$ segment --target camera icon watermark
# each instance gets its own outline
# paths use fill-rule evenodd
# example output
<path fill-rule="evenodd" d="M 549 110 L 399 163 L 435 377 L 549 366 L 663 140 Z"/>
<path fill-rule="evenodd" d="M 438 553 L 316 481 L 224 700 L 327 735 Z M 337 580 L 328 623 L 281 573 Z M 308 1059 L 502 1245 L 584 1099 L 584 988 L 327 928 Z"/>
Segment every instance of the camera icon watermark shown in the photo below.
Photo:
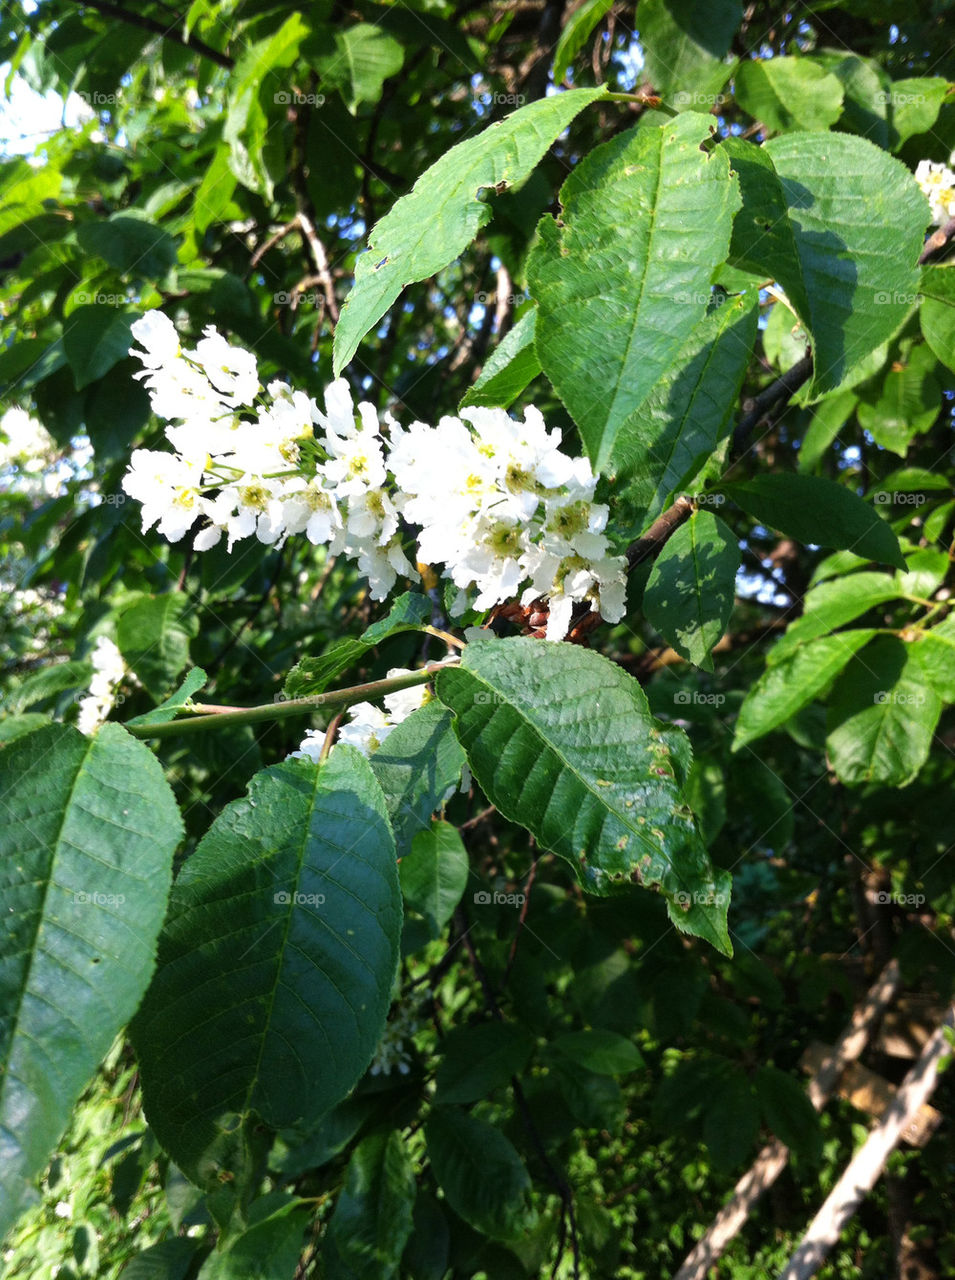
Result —
<path fill-rule="evenodd" d="M 517 93 L 484 92 L 476 96 L 476 101 L 485 106 L 511 106 L 516 108 L 524 106 L 527 100 L 525 95 Z"/>
<path fill-rule="evenodd" d="M 874 295 L 874 305 L 888 305 L 911 306 L 921 301 L 922 297 L 921 293 L 913 293 L 898 291 L 877 291 Z"/>
<path fill-rule="evenodd" d="M 878 491 L 873 496 L 873 501 L 879 505 L 888 505 L 893 504 L 920 507 L 927 501 L 925 494 L 909 492 L 894 492 Z"/>
<path fill-rule="evenodd" d="M 723 906 L 729 902 L 729 894 L 713 891 L 696 891 L 692 893 L 685 891 L 679 891 L 673 895 L 673 901 L 676 906 L 685 911 L 689 910 L 691 906 L 697 905 L 704 906 Z"/>
<path fill-rule="evenodd" d="M 905 693 L 894 690 L 879 690 L 873 696 L 873 703 L 879 705 L 891 704 L 896 705 L 905 705 L 922 706 L 925 701 L 925 696 L 922 692 Z"/>
<path fill-rule="evenodd" d="M 714 693 L 705 693 L 683 689 L 675 693 L 673 699 L 674 703 L 681 706 L 696 705 L 722 707 L 726 700 L 725 695 Z"/>
<path fill-rule="evenodd" d="M 84 291 L 79 291 L 74 296 L 78 304 L 83 305 L 94 304 L 98 305 L 119 306 L 126 305 L 130 300 L 126 293 L 109 293 L 99 292 L 91 293 Z"/>
<path fill-rule="evenodd" d="M 892 905 L 917 908 L 925 905 L 926 899 L 925 894 L 903 894 L 881 890 L 871 895 L 871 900 L 878 905 Z"/>
<path fill-rule="evenodd" d="M 305 105 L 322 107 L 325 103 L 326 99 L 324 94 L 303 93 L 296 91 L 279 91 L 273 95 L 273 102 L 278 105 Z"/>
<path fill-rule="evenodd" d="M 325 904 L 326 898 L 324 894 L 304 893 L 298 891 L 292 892 L 281 890 L 273 893 L 273 901 L 275 905 L 314 906 L 321 906 Z"/>
<path fill-rule="evenodd" d="M 490 891 L 482 890 L 474 893 L 473 898 L 474 905 L 502 905 L 520 907 L 526 903 L 526 895 L 519 893 L 506 893 L 498 891 Z"/>
<path fill-rule="evenodd" d="M 724 494 L 716 492 L 711 493 L 705 492 L 695 494 L 689 493 L 685 493 L 679 496 L 683 502 L 691 503 L 697 507 L 703 507 L 710 506 L 718 508 L 725 504 L 727 498 Z"/>
<path fill-rule="evenodd" d="M 77 891 L 71 896 L 75 905 L 90 905 L 99 907 L 108 906 L 123 906 L 127 897 L 123 894 L 109 894 L 96 891 L 91 892 Z"/>
<path fill-rule="evenodd" d="M 80 90 L 76 92 L 76 96 L 80 98 L 90 106 L 97 107 L 104 107 L 113 106 L 121 102 L 122 94 L 118 92 L 106 93 L 95 91 L 92 92 Z"/>
<path fill-rule="evenodd" d="M 716 106 L 722 106 L 727 100 L 726 95 L 719 93 L 703 93 L 687 91 L 679 91 L 673 95 L 673 104 L 678 107 L 696 106 L 705 107 L 711 109 Z"/>

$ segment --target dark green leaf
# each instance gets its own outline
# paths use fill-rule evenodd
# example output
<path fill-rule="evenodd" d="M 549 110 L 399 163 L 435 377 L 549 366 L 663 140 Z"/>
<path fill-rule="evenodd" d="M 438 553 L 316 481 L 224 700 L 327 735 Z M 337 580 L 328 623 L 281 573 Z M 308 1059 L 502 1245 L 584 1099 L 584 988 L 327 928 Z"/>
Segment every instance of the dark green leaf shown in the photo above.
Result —
<path fill-rule="evenodd" d="M 328 1235 L 349 1272 L 357 1280 L 390 1280 L 397 1275 L 402 1253 L 411 1234 L 416 1190 L 414 1171 L 400 1133 L 374 1133 L 357 1145 L 349 1161 L 344 1184 L 328 1229 Z"/>
<path fill-rule="evenodd" d="M 107 725 L 91 740 L 66 725 L 50 724 L 0 751 L 0 809 L 5 817 L 0 838 L 0 896 L 4 918 L 0 1035 L 0 1125 L 4 1134 L 0 1210 L 0 1234 L 4 1234 L 34 1195 L 31 1185 L 67 1123 L 75 1101 L 119 1031 L 135 1011 L 154 966 L 156 938 L 164 916 L 174 853 L 183 828 L 172 793 L 153 754 L 116 725 Z"/>
<path fill-rule="evenodd" d="M 736 538 L 723 522 L 706 510 L 696 510 L 668 540 L 654 563 L 644 594 L 644 611 L 648 621 L 681 656 L 707 671 L 713 671 L 711 651 L 726 629 L 734 605 L 736 576 L 740 565 L 740 554 Z"/>
<path fill-rule="evenodd" d="M 428 1156 L 437 1182 L 451 1208 L 475 1229 L 496 1240 L 518 1240 L 534 1224 L 534 1215 L 529 1205 L 530 1181 L 521 1159 L 508 1139 L 495 1127 L 456 1107 L 440 1107 L 433 1110 L 425 1126 Z"/>
<path fill-rule="evenodd" d="M 472 139 L 463 142 L 447 151 L 372 230 L 367 251 L 358 260 L 354 287 L 347 298 L 335 333 L 334 370 L 336 375 L 349 363 L 364 335 L 380 319 L 408 284 L 428 278 L 457 258 L 491 217 L 491 207 L 477 198 L 483 189 L 514 185 L 528 175 L 553 141 L 585 106 L 606 92 L 601 88 L 565 92 L 526 105 Z"/>
<path fill-rule="evenodd" d="M 368 1065 L 386 1020 L 397 961 L 402 909 L 394 847 L 381 794 L 367 761 L 351 747 L 338 745 L 323 766 L 293 759 L 254 776 L 247 797 L 227 806 L 188 861 L 173 890 L 169 917 L 161 938 L 158 971 L 132 1031 L 141 1066 L 145 1108 L 156 1134 L 187 1174 L 199 1183 L 216 1182 L 219 1168 L 232 1162 L 229 1143 L 253 1114 L 273 1129 L 311 1126 L 347 1094 Z"/>
<path fill-rule="evenodd" d="M 711 118 L 688 112 L 663 127 L 632 130 L 595 149 L 577 167 L 562 187 L 560 221 L 545 215 L 528 262 L 528 282 L 537 305 L 536 346 L 542 367 L 576 422 L 591 461 L 598 470 L 607 466 L 618 434 L 631 423 L 657 381 L 671 365 L 709 305 L 713 274 L 728 252 L 733 215 L 739 207 L 739 191 L 723 154 L 707 155 L 700 146 L 710 135 Z"/>
<path fill-rule="evenodd" d="M 911 647 L 894 637 L 881 635 L 850 663 L 836 685 L 829 705 L 827 751 L 840 781 L 852 786 L 875 781 L 887 786 L 902 787 L 913 781 L 927 758 L 942 705 L 941 697 L 925 680 L 921 663 Z"/>
<path fill-rule="evenodd" d="M 534 1037 L 525 1029 L 515 1024 L 493 1021 L 475 1026 L 454 1028 L 441 1043 L 441 1058 L 436 1077 L 436 1102 L 443 1104 L 467 1104 L 481 1099 L 522 1073 L 535 1047 Z"/>
<path fill-rule="evenodd" d="M 755 476 L 750 480 L 724 485 L 722 489 L 749 514 L 764 524 L 808 545 L 815 544 L 850 550 L 861 557 L 905 569 L 905 563 L 894 532 L 869 504 L 845 487 L 829 480 L 803 474 L 776 473 Z"/>
<path fill-rule="evenodd" d="M 679 785 L 690 755 L 685 736 L 674 728 L 665 735 L 651 716 L 640 684 L 602 656 L 571 645 L 519 638 L 472 643 L 465 651 L 460 668 L 447 668 L 438 675 L 438 695 L 455 712 L 455 728 L 475 775 L 488 797 L 506 816 L 531 830 L 542 845 L 567 859 L 588 891 L 607 894 L 617 886 L 635 883 L 662 891 L 671 921 L 680 929 L 704 937 L 724 953 L 731 950 L 726 927 L 730 876 L 712 869 Z"/>
<path fill-rule="evenodd" d="M 429 926 L 432 938 L 437 938 L 458 904 L 466 886 L 468 875 L 468 856 L 457 829 L 447 822 L 435 822 L 429 829 L 420 831 L 413 837 L 410 853 L 401 859 L 399 877 L 406 906 L 424 917 Z"/>

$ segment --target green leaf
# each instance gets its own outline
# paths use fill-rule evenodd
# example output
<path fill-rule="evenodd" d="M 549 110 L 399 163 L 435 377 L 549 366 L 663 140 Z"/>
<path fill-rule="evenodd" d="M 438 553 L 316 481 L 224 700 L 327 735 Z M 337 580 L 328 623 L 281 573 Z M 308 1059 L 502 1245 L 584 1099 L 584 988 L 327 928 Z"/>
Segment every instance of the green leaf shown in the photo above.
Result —
<path fill-rule="evenodd" d="M 838 121 L 840 131 L 855 133 L 868 139 L 883 149 L 889 149 L 889 130 L 888 121 L 891 81 L 875 61 L 839 50 L 822 50 L 811 55 L 812 62 L 837 77 L 842 86 L 844 95 L 843 111 Z"/>
<path fill-rule="evenodd" d="M 921 663 L 911 647 L 894 637 L 881 635 L 855 657 L 836 685 L 829 706 L 826 747 L 836 773 L 847 786 L 873 782 L 901 788 L 913 781 L 927 758 L 943 703 L 933 687 L 926 683 Z"/>
<path fill-rule="evenodd" d="M 460 667 L 438 673 L 438 696 L 454 711 L 456 731 L 476 777 L 488 797 L 505 816 L 528 828 L 543 846 L 566 858 L 587 890 L 605 895 L 619 886 L 635 883 L 662 891 L 670 917 L 678 929 L 704 937 L 725 954 L 731 950 L 726 925 L 730 876 L 712 869 L 678 781 L 690 763 L 687 738 L 675 728 L 664 733 L 651 715 L 640 684 L 604 657 L 573 645 L 516 638 L 468 645 Z"/>
<path fill-rule="evenodd" d="M 200 1243 L 192 1238 L 173 1236 L 134 1255 L 125 1266 L 122 1273 L 124 1280 L 186 1280 Z"/>
<path fill-rule="evenodd" d="M 441 1057 L 436 1076 L 436 1102 L 443 1104 L 468 1104 L 485 1097 L 523 1072 L 535 1047 L 534 1035 L 517 1024 L 493 1021 L 475 1026 L 454 1028 L 441 1042 Z"/>
<path fill-rule="evenodd" d="M 897 152 L 908 138 L 930 131 L 937 121 L 942 106 L 951 91 L 948 81 L 941 77 L 912 77 L 892 82 L 890 102 L 891 112 L 892 149 Z"/>
<path fill-rule="evenodd" d="M 803 57 L 775 56 L 770 59 L 741 60 L 735 75 L 735 94 L 737 102 L 742 109 L 773 132 L 790 132 L 796 130 L 827 130 L 840 118 L 843 105 L 843 87 L 838 77 Z"/>
<path fill-rule="evenodd" d="M 87 660 L 80 661 L 74 660 L 47 666 L 27 677 L 18 685 L 7 691 L 3 696 L 3 708 L 6 714 L 14 714 L 22 712 L 37 704 L 64 692 L 75 690 L 86 690 L 92 675 L 92 664 Z"/>
<path fill-rule="evenodd" d="M 314 1215 L 314 1203 L 279 1193 L 274 1193 L 252 1204 L 249 1212 L 250 1226 L 229 1239 L 224 1249 L 216 1249 L 207 1258 L 198 1274 L 197 1280 L 286 1280 L 293 1275 L 302 1252 L 306 1228 Z"/>
<path fill-rule="evenodd" d="M 815 544 L 850 550 L 861 557 L 905 569 L 905 562 L 893 529 L 859 496 L 836 482 L 813 476 L 783 472 L 755 476 L 751 479 L 722 486 L 723 491 L 759 522 L 807 545 Z"/>
<path fill-rule="evenodd" d="M 328 1227 L 328 1236 L 354 1280 L 390 1280 L 397 1276 L 402 1254 L 412 1231 L 416 1186 L 414 1171 L 401 1134 L 380 1132 L 370 1135 L 357 1145 L 348 1164 L 344 1184 Z"/>
<path fill-rule="evenodd" d="M 926 346 L 919 346 L 913 350 L 909 359 L 902 367 L 891 366 L 878 388 L 863 394 L 857 410 L 859 425 L 871 434 L 876 443 L 904 458 L 914 436 L 928 431 L 936 420 L 942 407 L 942 390 L 934 374 L 937 364 Z"/>
<path fill-rule="evenodd" d="M 644 594 L 644 610 L 647 620 L 674 649 L 690 662 L 708 671 L 713 671 L 711 651 L 726 629 L 734 605 L 736 576 L 740 565 L 740 554 L 736 537 L 724 523 L 707 511 L 696 510 L 667 541 L 653 566 Z"/>
<path fill-rule="evenodd" d="M 22 714 L 4 714 L 0 719 L 0 744 L 5 745 L 50 723 L 50 718 L 45 714 L 29 712 Z"/>
<path fill-rule="evenodd" d="M 231 73 L 229 103 L 222 139 L 229 144 L 231 171 L 242 185 L 272 201 L 274 178 L 268 165 L 265 145 L 269 131 L 269 103 L 271 99 L 272 113 L 290 100 L 286 76 L 280 75 L 296 61 L 302 41 L 310 34 L 310 28 L 300 13 L 291 14 L 274 35 L 248 45 Z"/>
<path fill-rule="evenodd" d="M 305 657 L 291 669 L 285 681 L 284 693 L 289 699 L 321 693 L 343 671 L 357 663 L 372 649 L 391 636 L 406 631 L 419 629 L 430 622 L 432 607 L 426 596 L 412 592 L 405 592 L 397 598 L 386 616 L 370 626 L 361 637 L 336 641 L 325 653 L 315 657 Z"/>
<path fill-rule="evenodd" d="M 530 1181 L 523 1163 L 511 1143 L 497 1128 L 458 1108 L 440 1107 L 433 1110 L 425 1126 L 428 1157 L 436 1180 L 451 1208 L 476 1230 L 495 1240 L 517 1240 L 533 1227 L 535 1216 L 529 1205 Z"/>
<path fill-rule="evenodd" d="M 727 1069 L 711 1079 L 703 1125 L 703 1139 L 717 1168 L 727 1171 L 742 1163 L 749 1155 L 759 1130 L 759 1112 L 754 1086 L 739 1067 L 727 1063 Z"/>
<path fill-rule="evenodd" d="M 612 7 L 613 0 L 586 0 L 566 18 L 555 52 L 552 74 L 554 85 L 561 85 L 565 79 L 567 71 L 574 59 L 584 46 L 594 29 Z"/>
<path fill-rule="evenodd" d="M 87 253 L 99 256 L 122 275 L 141 280 L 157 280 L 163 278 L 177 263 L 177 249 L 175 241 L 171 235 L 142 212 L 135 209 L 126 209 L 102 220 L 83 223 L 76 230 L 77 241 Z"/>
<path fill-rule="evenodd" d="M 385 1024 L 397 962 L 402 910 L 394 848 L 381 793 L 366 760 L 352 748 L 339 744 L 324 765 L 293 759 L 255 775 L 245 798 L 227 805 L 187 862 L 172 892 L 168 921 L 160 939 L 158 971 L 131 1031 L 140 1061 L 146 1113 L 157 1136 L 181 1168 L 200 1185 L 216 1184 L 220 1168 L 230 1168 L 232 1134 L 257 1120 L 270 1128 L 308 1128 L 347 1095 L 369 1063 Z"/>
<path fill-rule="evenodd" d="M 806 1092 L 795 1078 L 775 1067 L 764 1066 L 757 1069 L 755 1080 L 756 1092 L 765 1121 L 774 1134 L 789 1147 L 804 1157 L 814 1159 L 821 1151 L 821 1134 L 818 1115 L 812 1105 Z"/>
<path fill-rule="evenodd" d="M 413 838 L 409 855 L 402 858 L 399 869 L 399 877 L 406 906 L 424 917 L 429 925 L 432 937 L 437 938 L 459 903 L 467 883 L 468 873 L 468 859 L 466 850 L 457 829 L 447 822 L 434 822 L 429 829 L 420 831 Z"/>
<path fill-rule="evenodd" d="M 595 149 L 575 169 L 562 187 L 560 220 L 546 215 L 526 266 L 530 288 L 537 303 L 536 346 L 542 367 L 579 427 L 589 457 L 597 470 L 607 466 L 618 434 L 632 422 L 655 384 L 667 371 L 709 306 L 713 274 L 728 252 L 733 215 L 739 207 L 739 194 L 725 155 L 704 153 L 700 145 L 710 137 L 711 117 L 688 112 L 662 127 L 633 129 Z"/>
<path fill-rule="evenodd" d="M 824 693 L 834 679 L 860 648 L 871 640 L 876 633 L 871 629 L 855 629 L 849 631 L 821 637 L 796 647 L 787 657 L 768 667 L 747 694 L 740 709 L 732 748 L 735 752 L 783 724 L 815 698 Z"/>
<path fill-rule="evenodd" d="M 614 1075 L 626 1074 L 643 1066 L 644 1059 L 637 1047 L 627 1038 L 614 1032 L 601 1029 L 590 1029 L 564 1034 L 551 1041 L 549 1047 L 583 1068 L 599 1074 Z"/>
<path fill-rule="evenodd" d="M 921 288 L 925 295 L 920 308 L 920 320 L 922 332 L 932 352 L 950 370 L 955 369 L 955 268 L 932 266 L 923 271 Z"/>
<path fill-rule="evenodd" d="M 381 97 L 384 81 L 400 71 L 404 60 L 404 52 L 400 43 L 374 25 L 362 22 L 334 32 L 335 51 L 316 60 L 315 66 L 322 79 L 322 88 L 342 89 L 343 96 L 352 110 L 362 103 L 376 104 Z"/>
<path fill-rule="evenodd" d="M 491 206 L 477 198 L 483 189 L 514 185 L 530 173 L 552 143 L 582 109 L 605 93 L 604 87 L 565 92 L 527 104 L 478 135 L 451 148 L 421 176 L 410 193 L 399 200 L 372 231 L 367 252 L 358 258 L 354 285 L 343 306 L 334 341 L 334 371 L 336 377 L 353 356 L 366 332 L 380 319 L 408 284 L 429 278 L 453 261 L 468 245 L 491 217 Z"/>
<path fill-rule="evenodd" d="M 449 1240 L 450 1234 L 447 1217 L 438 1202 L 425 1191 L 419 1191 L 415 1204 L 413 1218 L 414 1223 L 413 1230 L 403 1257 L 403 1264 L 408 1275 L 417 1280 L 445 1280 L 449 1263 Z"/>
<path fill-rule="evenodd" d="M 793 650 L 862 615 L 881 604 L 898 598 L 900 591 L 897 581 L 886 573 L 860 572 L 821 583 L 808 592 L 803 601 L 803 615 L 793 623 L 767 655 L 767 665 L 774 666 L 790 656 Z"/>
<path fill-rule="evenodd" d="M 117 645 L 124 659 L 157 702 L 167 694 L 184 668 L 188 665 L 190 640 L 198 633 L 198 623 L 191 611 L 190 599 L 182 592 L 169 592 L 162 595 L 143 598 L 133 604 L 119 615 L 116 625 Z"/>
<path fill-rule="evenodd" d="M 153 754 L 116 725 L 107 725 L 91 740 L 67 726 L 51 723 L 0 751 L 0 900 L 5 921 L 0 970 L 0 1131 L 3 1135 L 0 1168 L 0 1236 L 35 1196 L 31 1185 L 68 1122 L 74 1103 L 120 1030 L 135 1011 L 154 967 L 156 940 L 165 912 L 174 852 L 183 830 L 173 795 Z"/>
<path fill-rule="evenodd" d="M 615 481 L 623 490 L 618 500 L 628 512 L 632 504 L 641 511 L 644 528 L 668 505 L 673 496 L 694 480 L 724 437 L 733 414 L 757 334 L 758 293 L 727 298 L 698 324 L 675 362 L 655 386 L 638 415 L 622 427 L 616 439 L 611 460 Z"/>
<path fill-rule="evenodd" d="M 951 614 L 940 623 L 930 629 L 917 634 L 909 646 L 909 660 L 916 663 L 922 671 L 924 678 L 946 704 L 955 703 L 955 615 Z"/>
<path fill-rule="evenodd" d="M 640 39 L 645 55 L 643 72 L 654 88 L 668 96 L 676 107 L 692 107 L 705 111 L 714 105 L 719 92 L 733 73 L 733 65 L 723 61 L 742 19 L 740 0 L 713 0 L 703 8 L 694 0 L 641 0 L 639 24 Z"/>
<path fill-rule="evenodd" d="M 800 472 L 813 471 L 851 416 L 858 402 L 858 396 L 849 390 L 829 396 L 811 409 L 811 418 L 799 446 L 797 465 Z"/>
<path fill-rule="evenodd" d="M 431 701 L 413 713 L 390 732 L 382 745 L 371 755 L 371 767 L 382 789 L 393 829 L 399 856 L 404 860 L 412 851 L 412 841 L 421 833 L 430 832 L 432 814 L 441 806 L 448 791 L 459 783 L 465 758 L 451 727 L 451 718 L 438 701 Z"/>
<path fill-rule="evenodd" d="M 811 335 L 814 355 L 813 396 L 820 396 L 851 382 L 854 370 L 900 327 L 915 303 L 918 286 L 918 261 L 928 217 L 926 200 L 906 167 L 866 140 L 849 134 L 791 133 L 771 140 L 762 147 L 733 137 L 722 142 L 740 182 L 744 206 L 734 223 L 730 260 L 737 267 L 777 279 Z"/>
<path fill-rule="evenodd" d="M 110 306 L 91 304 L 75 308 L 64 320 L 62 343 L 67 360 L 73 372 L 76 389 L 80 390 L 104 377 L 116 364 L 127 357 L 132 342 L 131 327 L 137 318 L 137 314 L 120 311 Z"/>
<path fill-rule="evenodd" d="M 536 309 L 531 308 L 508 333 L 489 358 L 479 376 L 461 401 L 461 407 L 473 406 L 508 407 L 542 371 L 534 344 L 536 316 Z"/>
<path fill-rule="evenodd" d="M 207 683 L 208 677 L 205 671 L 197 667 L 192 667 L 177 690 L 168 698 L 153 710 L 125 722 L 130 725 L 151 724 L 161 724 L 175 719 L 176 715 L 190 703 L 193 695 Z"/>

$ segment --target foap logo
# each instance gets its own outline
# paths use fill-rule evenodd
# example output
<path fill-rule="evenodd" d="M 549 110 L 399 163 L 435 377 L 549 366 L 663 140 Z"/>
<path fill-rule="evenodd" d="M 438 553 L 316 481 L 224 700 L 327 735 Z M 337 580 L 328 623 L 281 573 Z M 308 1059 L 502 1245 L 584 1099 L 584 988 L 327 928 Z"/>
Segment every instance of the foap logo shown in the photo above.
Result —
<path fill-rule="evenodd" d="M 321 906 L 325 904 L 326 899 L 324 894 L 304 893 L 298 891 L 292 892 L 282 890 L 274 892 L 273 899 L 274 905 L 315 906 Z"/>
<path fill-rule="evenodd" d="M 498 891 L 485 891 L 476 891 L 473 896 L 474 905 L 501 905 L 517 907 L 523 906 L 526 901 L 526 895 L 519 893 L 506 893 Z"/>

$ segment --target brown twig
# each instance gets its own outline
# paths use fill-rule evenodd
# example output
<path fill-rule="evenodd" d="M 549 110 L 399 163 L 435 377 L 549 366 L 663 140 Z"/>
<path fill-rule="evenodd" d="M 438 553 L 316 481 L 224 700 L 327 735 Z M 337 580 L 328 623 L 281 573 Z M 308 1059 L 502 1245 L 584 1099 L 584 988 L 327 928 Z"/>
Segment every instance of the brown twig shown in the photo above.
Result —
<path fill-rule="evenodd" d="M 944 226 L 938 228 L 926 241 L 917 263 L 921 266 L 946 247 L 955 235 L 955 218 L 951 218 Z"/>
<path fill-rule="evenodd" d="M 739 420 L 733 436 L 732 457 L 739 457 L 746 447 L 750 435 L 762 419 L 774 409 L 785 404 L 812 375 L 813 360 L 811 353 L 805 356 L 748 403 L 747 410 Z"/>
<path fill-rule="evenodd" d="M 102 14 L 151 32 L 193 50 L 226 70 L 232 70 L 235 60 L 192 35 L 187 36 L 176 27 L 185 20 L 177 17 L 175 25 L 169 25 L 149 16 L 129 12 L 117 4 L 110 3 L 106 0 L 85 0 L 84 7 L 92 9 Z"/>

